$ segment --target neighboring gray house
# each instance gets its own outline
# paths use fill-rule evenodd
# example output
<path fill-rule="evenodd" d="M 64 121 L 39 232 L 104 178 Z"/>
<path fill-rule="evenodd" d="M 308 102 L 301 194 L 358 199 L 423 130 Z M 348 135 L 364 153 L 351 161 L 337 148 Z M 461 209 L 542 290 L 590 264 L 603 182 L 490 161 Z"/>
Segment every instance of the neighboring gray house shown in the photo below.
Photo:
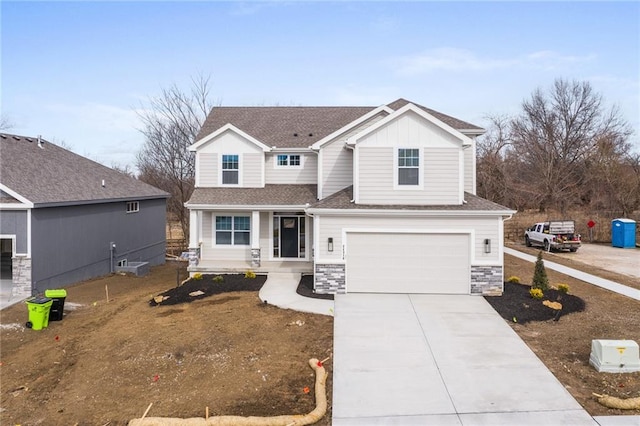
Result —
<path fill-rule="evenodd" d="M 355 292 L 500 294 L 503 289 L 503 224 L 515 211 L 476 196 L 476 137 L 485 132 L 479 127 L 403 99 L 376 107 L 214 107 L 190 150 L 196 153 L 195 191 L 186 205 L 190 211 L 190 249 L 195 255 L 190 269 L 191 273 L 253 268 L 258 271 L 292 271 L 313 274 L 316 292 Z"/>
<path fill-rule="evenodd" d="M 22 295 L 37 294 L 49 288 L 58 288 L 86 279 L 107 274 L 130 262 L 147 262 L 151 265 L 162 264 L 165 258 L 166 200 L 170 194 L 90 160 L 40 138 L 0 134 L 0 231 L 3 278 L 11 274 L 14 286 Z"/>

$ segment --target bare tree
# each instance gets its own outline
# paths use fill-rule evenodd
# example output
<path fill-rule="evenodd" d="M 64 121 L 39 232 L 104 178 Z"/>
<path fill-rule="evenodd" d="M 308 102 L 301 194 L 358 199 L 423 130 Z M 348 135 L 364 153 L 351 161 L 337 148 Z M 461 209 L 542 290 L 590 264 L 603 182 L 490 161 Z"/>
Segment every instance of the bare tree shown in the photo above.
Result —
<path fill-rule="evenodd" d="M 193 143 L 207 115 L 211 109 L 209 77 L 199 76 L 193 79 L 190 91 L 186 92 L 174 85 L 161 91 L 160 96 L 149 99 L 149 105 L 143 108 L 139 116 L 144 126 L 141 131 L 145 137 L 145 143 L 137 155 L 136 165 L 139 171 L 139 179 L 166 191 L 172 195 L 168 202 L 168 213 L 180 223 L 185 240 L 188 241 L 189 227 L 189 215 L 183 204 L 190 198 L 194 184 L 194 156 L 186 148 Z"/>
<path fill-rule="evenodd" d="M 522 183 L 535 186 L 531 195 L 541 212 L 551 207 L 563 212 L 568 206 L 580 202 L 583 186 L 589 179 L 590 170 L 584 169 L 588 159 L 595 153 L 599 141 L 606 137 L 615 143 L 624 143 L 631 133 L 629 125 L 624 121 L 616 108 L 605 110 L 601 95 L 595 92 L 589 83 L 557 79 L 547 94 L 540 89 L 534 92 L 529 100 L 525 100 L 522 105 L 523 112 L 513 120 L 511 128 L 512 144 L 512 153 L 517 162 L 518 176 Z"/>
<path fill-rule="evenodd" d="M 0 114 L 0 130 L 8 130 L 14 127 L 13 123 L 6 115 L 2 114 L 1 116 Z"/>
<path fill-rule="evenodd" d="M 477 165 L 476 165 L 478 185 L 478 194 L 483 197 L 502 204 L 509 204 L 509 186 L 508 182 L 510 179 L 509 171 L 505 162 L 505 153 L 507 148 L 510 144 L 510 133 L 511 118 L 505 115 L 495 115 L 486 117 L 491 122 L 487 132 L 477 140 Z"/>

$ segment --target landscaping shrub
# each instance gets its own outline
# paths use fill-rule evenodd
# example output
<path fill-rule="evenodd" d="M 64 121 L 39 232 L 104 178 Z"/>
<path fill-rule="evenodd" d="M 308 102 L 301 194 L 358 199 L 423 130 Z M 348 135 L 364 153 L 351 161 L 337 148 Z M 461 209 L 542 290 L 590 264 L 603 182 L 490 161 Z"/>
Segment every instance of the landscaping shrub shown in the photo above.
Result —
<path fill-rule="evenodd" d="M 564 294 L 568 294 L 569 290 L 569 285 L 562 283 L 561 283 L 557 285 L 557 289 L 560 293 Z"/>
<path fill-rule="evenodd" d="M 211 280 L 216 283 L 220 283 L 224 281 L 224 279 L 222 275 L 217 275 Z"/>
<path fill-rule="evenodd" d="M 539 288 L 531 288 L 529 292 L 529 293 L 533 299 L 540 300 L 544 297 L 544 295 L 543 291 Z"/>
<path fill-rule="evenodd" d="M 516 276 L 510 276 L 507 280 L 507 282 L 519 284 L 520 282 L 520 278 Z"/>
<path fill-rule="evenodd" d="M 201 273 L 195 273 L 192 278 L 195 280 L 201 280 L 203 277 Z"/>
<path fill-rule="evenodd" d="M 535 265 L 533 278 L 532 283 L 532 287 L 541 289 L 543 292 L 549 289 L 549 282 L 543 260 L 542 255 L 542 251 L 539 251 Z"/>
<path fill-rule="evenodd" d="M 252 279 L 256 278 L 256 274 L 253 271 L 249 270 L 245 273 L 244 277 L 250 279 Z"/>

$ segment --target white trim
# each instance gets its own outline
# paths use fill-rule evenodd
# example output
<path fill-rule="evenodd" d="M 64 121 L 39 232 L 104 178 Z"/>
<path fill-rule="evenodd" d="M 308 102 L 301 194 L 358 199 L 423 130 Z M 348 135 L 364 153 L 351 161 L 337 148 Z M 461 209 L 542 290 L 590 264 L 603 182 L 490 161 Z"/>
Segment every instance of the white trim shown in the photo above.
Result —
<path fill-rule="evenodd" d="M 34 208 L 34 203 L 29 200 L 18 193 L 12 190 L 5 185 L 0 182 L 0 190 L 6 193 L 16 199 L 22 203 L 20 206 L 22 208 Z M 11 206 L 17 203 L 5 203 L 0 205 L 3 206 L 7 205 Z"/>
<path fill-rule="evenodd" d="M 198 210 L 189 210 L 189 221 L 190 219 L 189 226 L 189 248 L 198 248 L 198 230 L 199 226 L 198 217 Z"/>
<path fill-rule="evenodd" d="M 251 213 L 250 245 L 251 249 L 260 249 L 260 212 L 255 210 Z"/>
<path fill-rule="evenodd" d="M 255 210 L 260 211 L 300 211 L 304 212 L 308 205 L 235 205 L 223 205 L 201 204 L 185 204 L 186 207 L 191 210 L 220 211 L 251 211 Z"/>
<path fill-rule="evenodd" d="M 360 165 L 360 153 L 359 146 L 356 145 L 354 150 L 353 159 L 353 200 L 357 205 L 360 200 L 359 193 Z"/>
<path fill-rule="evenodd" d="M 309 208 L 306 212 L 316 215 L 339 216 L 413 216 L 421 217 L 424 216 L 438 216 L 442 217 L 461 216 L 475 217 L 476 216 L 501 216 L 514 214 L 517 211 L 509 210 L 502 210 L 498 211 L 486 210 L 475 211 L 455 210 L 403 210 L 363 209 L 327 209 Z"/>
<path fill-rule="evenodd" d="M 323 150 L 319 150 L 317 154 L 317 190 L 316 199 L 320 200 L 324 199 L 323 192 Z"/>
<path fill-rule="evenodd" d="M 0 239 L 10 239 L 12 242 L 12 257 L 15 257 L 17 254 L 16 248 L 17 236 L 16 234 L 0 234 Z"/>
<path fill-rule="evenodd" d="M 418 107 L 411 103 L 408 104 L 367 128 L 361 132 L 347 139 L 347 144 L 353 145 L 357 145 L 357 141 L 370 134 L 376 131 L 390 122 L 395 120 L 410 111 L 414 112 L 421 117 L 449 133 L 461 141 L 462 146 L 471 145 L 472 143 L 470 138 L 459 131 L 455 129 Z"/>
<path fill-rule="evenodd" d="M 465 177 L 464 170 L 465 166 L 464 161 L 464 153 L 463 149 L 458 151 L 459 155 L 458 162 L 459 174 L 458 179 L 459 177 L 458 200 L 458 204 L 463 204 L 464 200 L 464 195 Z"/>
<path fill-rule="evenodd" d="M 402 191 L 409 190 L 424 190 L 424 174 L 425 162 L 426 160 L 423 147 L 409 147 L 400 146 L 394 147 L 393 166 L 394 171 L 393 180 L 393 189 Z M 400 149 L 414 149 L 418 150 L 419 159 L 418 170 L 418 185 L 399 185 L 399 166 L 398 162 Z M 460 205 L 461 201 L 459 201 Z"/>
<path fill-rule="evenodd" d="M 195 165 L 194 163 L 195 171 L 195 175 L 194 184 L 195 188 L 200 186 L 200 155 L 196 152 L 195 159 Z"/>
<path fill-rule="evenodd" d="M 309 221 L 313 218 L 305 214 L 303 210 L 301 214 L 297 214 L 296 212 L 286 212 L 286 210 L 277 210 L 271 211 L 269 215 L 269 261 L 296 262 L 309 262 L 311 259 L 310 253 L 313 248 L 312 246 L 310 250 L 309 241 L 310 237 L 309 226 Z M 288 214 L 278 215 L 277 217 L 298 217 L 298 241 L 299 239 L 299 218 L 305 218 L 305 255 L 303 258 L 297 257 L 274 257 L 273 235 L 274 229 L 273 230 L 274 214 L 277 211 Z M 315 233 L 315 220 L 313 220 L 314 228 Z M 315 237 L 314 239 L 314 246 L 315 244 Z"/>
<path fill-rule="evenodd" d="M 243 181 L 243 167 L 244 159 L 242 153 L 218 153 L 218 187 L 242 187 Z M 224 156 L 238 156 L 238 184 L 223 184 L 223 172 L 222 165 Z"/>
<path fill-rule="evenodd" d="M 0 203 L 0 210 L 29 210 L 34 207 L 26 204 L 18 203 Z"/>
<path fill-rule="evenodd" d="M 266 145 L 233 125 L 229 123 L 214 132 L 206 136 L 188 147 L 188 151 L 195 151 L 203 145 L 209 142 L 225 132 L 230 131 L 235 133 L 252 143 L 259 147 L 262 151 L 267 152 L 271 151 L 271 148 Z"/>
<path fill-rule="evenodd" d="M 372 110 L 366 114 L 337 130 L 313 144 L 311 148 L 315 150 L 319 150 L 322 146 L 336 138 L 342 134 L 363 123 L 369 119 L 377 115 L 382 112 L 386 112 L 392 115 L 393 110 L 386 105 L 382 105 Z"/>

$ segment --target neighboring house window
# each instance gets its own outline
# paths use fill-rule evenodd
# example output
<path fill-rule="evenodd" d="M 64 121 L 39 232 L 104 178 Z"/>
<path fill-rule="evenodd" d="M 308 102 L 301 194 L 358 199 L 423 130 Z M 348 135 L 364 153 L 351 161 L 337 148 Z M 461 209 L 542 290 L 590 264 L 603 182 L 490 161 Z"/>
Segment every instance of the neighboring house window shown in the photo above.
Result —
<path fill-rule="evenodd" d="M 216 216 L 215 220 L 216 238 L 216 245 L 250 245 L 250 227 L 251 221 L 249 216 Z"/>
<path fill-rule="evenodd" d="M 299 167 L 302 165 L 301 160 L 301 155 L 297 154 L 277 154 L 276 165 L 278 167 Z"/>
<path fill-rule="evenodd" d="M 132 202 L 127 202 L 126 212 L 128 213 L 132 213 L 140 211 L 139 210 L 139 203 L 138 201 L 134 201 Z"/>
<path fill-rule="evenodd" d="M 410 185 L 415 186 L 419 185 L 419 166 L 420 162 L 419 149 L 398 149 L 398 185 Z"/>
<path fill-rule="evenodd" d="M 123 259 L 119 261 L 118 260 L 117 265 L 119 267 L 125 267 L 129 264 L 128 263 L 127 259 Z"/>
<path fill-rule="evenodd" d="M 239 155 L 222 155 L 222 184 L 239 184 Z"/>

